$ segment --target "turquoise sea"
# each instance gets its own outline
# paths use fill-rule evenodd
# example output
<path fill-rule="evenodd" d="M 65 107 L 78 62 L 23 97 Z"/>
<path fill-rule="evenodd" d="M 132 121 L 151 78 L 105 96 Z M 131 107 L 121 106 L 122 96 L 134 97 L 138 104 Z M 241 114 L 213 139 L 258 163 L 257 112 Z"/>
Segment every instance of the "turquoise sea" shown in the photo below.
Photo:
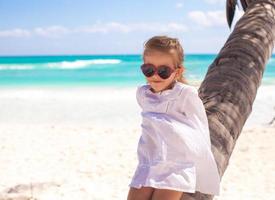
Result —
<path fill-rule="evenodd" d="M 141 55 L 68 55 L 66 56 L 18 56 L 0 57 L 0 86 L 67 86 L 84 86 L 88 85 L 101 86 L 105 85 L 120 86 L 133 86 L 144 82 L 144 78 L 139 68 L 142 62 L 142 58 Z M 208 66 L 212 63 L 216 55 L 196 54 L 198 55 L 186 55 L 185 57 L 186 77 L 189 82 L 196 81 L 201 81 L 204 77 L 207 71 Z M 270 59 L 265 70 L 262 84 L 275 84 L 275 54 Z"/>

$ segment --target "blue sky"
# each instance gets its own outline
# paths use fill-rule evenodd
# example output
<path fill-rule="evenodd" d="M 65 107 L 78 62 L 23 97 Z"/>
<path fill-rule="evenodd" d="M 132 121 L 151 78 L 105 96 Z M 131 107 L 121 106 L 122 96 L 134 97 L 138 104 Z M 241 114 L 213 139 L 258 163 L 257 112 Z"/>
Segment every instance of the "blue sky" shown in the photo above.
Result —
<path fill-rule="evenodd" d="M 184 48 L 186 53 L 218 53 L 228 37 L 230 32 L 225 19 L 225 4 L 226 0 L 165 0 L 108 0 L 49 0 L 45 1 L 33 0 L 0 0 L 0 55 L 38 55 L 69 54 L 141 54 L 143 47 L 143 43 L 149 38 L 155 35 L 166 35 L 179 38 Z M 242 12 L 239 12 L 237 19 L 241 16 Z"/>

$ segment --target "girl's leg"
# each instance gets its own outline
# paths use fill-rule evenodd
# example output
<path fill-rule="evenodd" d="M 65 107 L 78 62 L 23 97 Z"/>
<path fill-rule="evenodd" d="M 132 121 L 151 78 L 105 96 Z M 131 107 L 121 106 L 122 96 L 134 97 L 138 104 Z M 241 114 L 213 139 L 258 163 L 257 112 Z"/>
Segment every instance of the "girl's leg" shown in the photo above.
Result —
<path fill-rule="evenodd" d="M 152 200 L 180 200 L 183 195 L 184 197 L 184 193 L 179 191 L 164 189 L 155 189 L 152 197 Z"/>
<path fill-rule="evenodd" d="M 151 200 L 152 195 L 154 190 L 154 188 L 150 187 L 142 187 L 139 189 L 130 187 L 130 189 L 128 195 L 127 200 Z"/>

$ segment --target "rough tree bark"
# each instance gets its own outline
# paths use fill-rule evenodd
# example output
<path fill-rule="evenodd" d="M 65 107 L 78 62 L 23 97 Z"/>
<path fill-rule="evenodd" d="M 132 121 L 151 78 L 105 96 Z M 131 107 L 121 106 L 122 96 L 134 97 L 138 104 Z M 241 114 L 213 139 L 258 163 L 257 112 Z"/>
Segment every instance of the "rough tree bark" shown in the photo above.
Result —
<path fill-rule="evenodd" d="M 275 41 L 275 0 L 251 0 L 246 2 L 248 6 L 243 16 L 237 23 L 225 44 L 214 61 L 209 67 L 206 75 L 199 89 L 199 94 L 205 106 L 209 122 L 210 134 L 212 145 L 212 149 L 218 168 L 220 176 L 222 177 L 228 165 L 231 154 L 238 138 L 247 119 L 251 112 L 253 103 L 256 96 L 258 87 L 260 86 L 266 63 L 271 56 Z M 208 195 L 197 192 L 193 194 L 189 194 L 181 199 L 188 200 L 204 200 L 213 199 L 213 195 Z"/>

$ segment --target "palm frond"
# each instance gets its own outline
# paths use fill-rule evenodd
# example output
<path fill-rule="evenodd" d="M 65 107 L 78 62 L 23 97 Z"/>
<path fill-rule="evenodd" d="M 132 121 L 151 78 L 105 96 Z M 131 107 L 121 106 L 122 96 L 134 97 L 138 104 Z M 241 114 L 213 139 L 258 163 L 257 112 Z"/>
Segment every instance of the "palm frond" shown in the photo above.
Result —
<path fill-rule="evenodd" d="M 228 26 L 231 28 L 231 27 L 233 20 L 235 12 L 235 9 L 237 4 L 237 0 L 227 0 L 226 3 L 226 14 Z"/>
<path fill-rule="evenodd" d="M 247 0 L 240 0 L 243 10 L 246 11 L 247 7 L 248 7 L 248 3 L 251 1 Z"/>
<path fill-rule="evenodd" d="M 226 14 L 228 26 L 231 28 L 231 27 L 235 13 L 236 6 L 238 6 L 238 8 L 240 8 L 239 3 L 241 3 L 241 7 L 245 12 L 248 6 L 253 0 L 226 0 Z"/>

